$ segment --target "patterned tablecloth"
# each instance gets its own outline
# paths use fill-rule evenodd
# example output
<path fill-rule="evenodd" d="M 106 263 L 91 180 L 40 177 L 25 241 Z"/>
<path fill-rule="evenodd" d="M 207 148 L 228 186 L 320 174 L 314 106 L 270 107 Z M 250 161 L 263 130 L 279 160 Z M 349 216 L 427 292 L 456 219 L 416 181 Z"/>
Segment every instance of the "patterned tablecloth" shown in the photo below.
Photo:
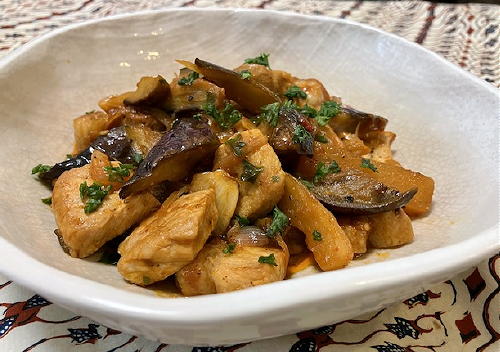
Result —
<path fill-rule="evenodd" d="M 144 352 L 175 351 L 211 352 L 222 351 L 288 351 L 303 352 L 326 351 L 433 352 L 478 351 L 500 351 L 500 298 L 499 291 L 500 255 L 496 255 L 478 266 L 463 273 L 418 295 L 379 311 L 336 324 L 279 338 L 228 347 L 192 347 L 161 344 L 116 331 L 57 307 L 34 293 L 24 289 L 0 276 L 0 352 L 42 351 L 140 351 Z M 185 6 L 245 7 L 295 11 L 310 14 L 320 14 L 367 23 L 425 46 L 472 73 L 497 86 L 500 81 L 500 6 L 479 4 L 448 5 L 414 1 L 384 2 L 309 0 L 296 1 L 282 0 L 221 0 L 217 1 L 197 0 L 55 0 L 26 1 L 14 0 L 0 0 L 0 58 L 30 40 L 55 28 L 85 20 L 138 10 Z"/>

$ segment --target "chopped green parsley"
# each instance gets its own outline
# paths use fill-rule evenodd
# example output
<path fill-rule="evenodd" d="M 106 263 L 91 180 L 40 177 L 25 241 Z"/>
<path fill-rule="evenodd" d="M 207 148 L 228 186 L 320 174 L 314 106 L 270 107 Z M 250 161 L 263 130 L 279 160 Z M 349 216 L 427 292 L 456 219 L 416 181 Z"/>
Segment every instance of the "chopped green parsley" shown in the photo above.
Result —
<path fill-rule="evenodd" d="M 235 156 L 241 157 L 243 153 L 243 149 L 246 145 L 246 143 L 242 141 L 242 138 L 240 134 L 239 134 L 234 137 L 226 141 L 226 144 L 230 146 L 232 149 Z"/>
<path fill-rule="evenodd" d="M 234 243 L 230 243 L 223 249 L 223 253 L 226 254 L 231 254 L 233 253 L 236 246 L 236 244 Z"/>
<path fill-rule="evenodd" d="M 316 120 L 320 126 L 325 126 L 331 118 L 332 118 L 339 114 L 341 110 L 340 104 L 337 103 L 333 101 L 325 101 L 321 106 L 316 116 Z"/>
<path fill-rule="evenodd" d="M 322 236 L 320 232 L 316 230 L 314 230 L 312 235 L 314 240 L 317 241 L 322 241 Z"/>
<path fill-rule="evenodd" d="M 114 182 L 124 182 L 124 178 L 130 176 L 130 170 L 134 168 L 134 165 L 130 164 L 121 164 L 115 167 L 111 166 L 106 166 L 102 169 L 108 174 L 108 177 L 109 181 Z"/>
<path fill-rule="evenodd" d="M 314 186 L 315 185 L 311 182 L 303 179 L 299 179 L 300 182 L 309 189 L 312 189 Z"/>
<path fill-rule="evenodd" d="M 306 151 L 309 150 L 313 151 L 312 150 L 313 137 L 312 137 L 311 133 L 306 130 L 303 126 L 299 124 L 295 128 L 292 138 L 293 142 L 300 145 L 301 149 Z"/>
<path fill-rule="evenodd" d="M 256 64 L 265 66 L 269 68 L 270 68 L 269 62 L 269 58 L 270 54 L 266 53 L 262 53 L 261 55 L 254 58 L 248 58 L 244 60 L 245 63 L 250 64 Z"/>
<path fill-rule="evenodd" d="M 377 172 L 377 167 L 368 159 L 362 158 L 361 161 L 361 167 L 367 168 L 373 171 L 373 172 Z"/>
<path fill-rule="evenodd" d="M 259 174 L 263 171 L 264 167 L 258 167 L 252 164 L 246 160 L 243 160 L 243 172 L 240 178 L 242 181 L 255 182 L 255 181 Z"/>
<path fill-rule="evenodd" d="M 278 266 L 278 264 L 276 262 L 275 257 L 273 253 L 272 253 L 268 256 L 260 256 L 258 260 L 259 263 L 268 264 L 274 266 Z"/>
<path fill-rule="evenodd" d="M 246 226 L 250 225 L 250 220 L 248 218 L 237 215 L 235 215 L 236 220 L 238 223 L 240 227 Z"/>
<path fill-rule="evenodd" d="M 135 153 L 134 153 L 132 157 L 135 164 L 138 165 L 142 162 L 144 158 L 142 154 L 137 152 Z"/>
<path fill-rule="evenodd" d="M 199 78 L 199 74 L 196 72 L 190 72 L 187 76 L 181 77 L 178 81 L 178 85 L 183 86 L 192 85 L 195 80 Z"/>
<path fill-rule="evenodd" d="M 265 120 L 271 127 L 276 127 L 278 123 L 279 119 L 279 114 L 281 109 L 293 109 L 298 110 L 299 108 L 293 101 L 288 100 L 282 104 L 278 103 L 278 102 L 265 105 L 265 106 L 261 107 L 262 112 L 256 120 L 257 124 Z"/>
<path fill-rule="evenodd" d="M 278 123 L 279 118 L 280 104 L 278 102 L 274 103 L 268 104 L 262 107 L 261 106 L 262 113 L 260 116 L 260 120 L 264 120 L 265 121 L 272 127 L 276 127 Z"/>
<path fill-rule="evenodd" d="M 222 111 L 218 111 L 213 102 L 208 102 L 203 106 L 203 110 L 216 121 L 219 126 L 224 129 L 228 129 L 238 122 L 242 117 L 241 113 L 235 109 L 233 105 L 229 103 L 226 103 L 224 108 Z"/>
<path fill-rule="evenodd" d="M 285 109 L 290 109 L 299 110 L 299 108 L 297 104 L 296 104 L 291 100 L 287 100 L 282 104 L 282 108 Z"/>
<path fill-rule="evenodd" d="M 252 73 L 248 70 L 244 70 L 240 72 L 240 74 L 241 78 L 246 80 L 250 78 L 251 76 L 252 78 Z"/>
<path fill-rule="evenodd" d="M 278 234 L 283 232 L 289 222 L 289 218 L 277 207 L 274 207 L 273 214 L 273 218 L 271 223 L 266 233 L 267 236 L 273 238 Z"/>
<path fill-rule="evenodd" d="M 337 162 L 333 161 L 329 164 L 326 164 L 322 162 L 318 163 L 316 170 L 316 172 L 313 179 L 313 183 L 317 183 L 321 181 L 323 178 L 329 174 L 335 173 L 339 173 L 341 170 Z"/>
<path fill-rule="evenodd" d="M 306 104 L 306 105 L 299 109 L 299 113 L 300 112 L 305 115 L 312 118 L 316 117 L 317 113 L 317 111 L 313 108 Z"/>
<path fill-rule="evenodd" d="M 108 194 L 111 190 L 112 186 L 104 186 L 98 183 L 94 183 L 90 186 L 88 186 L 86 181 L 82 182 L 79 188 L 81 201 L 85 203 L 84 210 L 85 214 L 89 214 L 97 210 L 102 204 L 103 200 Z"/>
<path fill-rule="evenodd" d="M 49 198 L 43 198 L 41 199 L 42 203 L 46 204 L 47 205 L 51 205 L 52 203 L 52 197 L 47 197 Z"/>
<path fill-rule="evenodd" d="M 37 174 L 44 173 L 48 172 L 51 168 L 51 166 L 42 164 L 38 164 L 38 165 L 32 168 L 31 173 L 32 175 Z"/>
<path fill-rule="evenodd" d="M 319 134 L 318 134 L 315 136 L 315 140 L 321 143 L 328 143 L 328 138 L 327 140 L 326 136 Z"/>
<path fill-rule="evenodd" d="M 300 88 L 299 87 L 294 85 L 294 86 L 289 87 L 287 91 L 284 94 L 284 96 L 290 99 L 297 98 L 301 99 L 305 99 L 307 98 L 307 94 Z"/>

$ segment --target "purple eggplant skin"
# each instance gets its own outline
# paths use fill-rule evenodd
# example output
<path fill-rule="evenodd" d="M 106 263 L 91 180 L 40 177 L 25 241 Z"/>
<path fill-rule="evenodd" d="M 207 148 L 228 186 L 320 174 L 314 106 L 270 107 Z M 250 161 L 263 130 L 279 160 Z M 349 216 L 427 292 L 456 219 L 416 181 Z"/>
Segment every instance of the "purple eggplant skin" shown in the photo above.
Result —
<path fill-rule="evenodd" d="M 356 133 L 362 140 L 368 132 L 375 131 L 384 131 L 385 127 L 387 124 L 388 120 L 383 117 L 363 112 L 348 106 L 342 106 L 341 112 L 329 121 L 329 124 L 334 130 L 338 134 L 345 132 L 348 133 Z"/>
<path fill-rule="evenodd" d="M 190 64 L 188 68 L 192 69 L 202 74 L 204 78 L 220 87 L 225 89 L 226 97 L 236 102 L 245 109 L 253 113 L 257 114 L 261 112 L 261 107 L 265 105 L 277 102 L 281 102 L 281 98 L 277 94 L 253 79 L 243 79 L 239 73 L 200 59 L 196 58 L 194 65 Z M 186 62 L 180 62 L 184 64 Z"/>
<path fill-rule="evenodd" d="M 56 179 L 64 172 L 74 168 L 81 167 L 89 163 L 94 150 L 98 150 L 104 153 L 113 160 L 119 161 L 123 163 L 133 163 L 133 151 L 131 146 L 131 142 L 127 136 L 124 127 L 118 127 L 112 129 L 105 135 L 97 137 L 88 148 L 76 156 L 67 160 L 58 163 L 51 167 L 47 172 L 38 175 L 41 180 L 49 183 Z"/>
<path fill-rule="evenodd" d="M 305 155 L 313 155 L 313 137 L 311 132 L 309 138 L 302 138 L 299 143 L 295 142 L 293 137 L 296 130 L 299 126 L 310 125 L 305 116 L 295 109 L 286 107 L 282 107 L 279 112 L 279 117 L 277 125 L 274 129 L 269 139 L 269 144 L 273 147 L 277 154 L 282 154 L 295 153 Z"/>
<path fill-rule="evenodd" d="M 122 186 L 119 195 L 123 199 L 134 193 L 140 192 L 160 183 L 166 181 L 179 181 L 185 178 L 198 163 L 212 157 L 216 149 L 220 144 L 218 139 L 210 127 L 206 122 L 192 118 L 183 118 L 176 121 L 170 131 L 166 132 L 139 165 L 135 173 L 129 181 Z"/>
<path fill-rule="evenodd" d="M 407 191 L 402 193 L 395 189 L 389 187 L 356 170 L 348 170 L 335 174 L 331 174 L 312 186 L 310 190 L 315 197 L 319 200 L 330 210 L 335 213 L 354 215 L 367 215 L 390 211 L 403 207 L 410 201 L 417 192 L 416 188 Z"/>

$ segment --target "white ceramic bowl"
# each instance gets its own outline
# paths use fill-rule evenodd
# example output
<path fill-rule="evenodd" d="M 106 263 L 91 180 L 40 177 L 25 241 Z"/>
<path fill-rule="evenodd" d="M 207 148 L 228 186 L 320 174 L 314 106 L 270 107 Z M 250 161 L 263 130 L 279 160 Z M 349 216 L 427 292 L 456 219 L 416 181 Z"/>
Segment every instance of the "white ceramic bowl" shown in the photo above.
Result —
<path fill-rule="evenodd" d="M 347 21 L 266 11 L 189 9 L 161 11 L 119 16 L 63 28 L 30 43 L 0 61 L 0 151 L 0 271 L 17 282 L 32 289 L 61 306 L 120 330 L 172 343 L 185 344 L 227 344 L 287 334 L 345 319 L 407 297 L 472 265 L 498 249 L 498 132 L 499 96 L 494 88 L 417 45 L 367 26 Z M 331 94 L 343 97 L 345 102 L 358 108 L 389 117 L 389 129 L 397 133 L 397 158 L 406 166 L 433 177 L 437 184 L 432 214 L 415 222 L 416 241 L 412 244 L 380 254 L 375 253 L 343 270 L 322 273 L 225 294 L 175 299 L 157 297 L 149 291 L 125 283 L 112 266 L 71 258 L 63 253 L 53 234 L 55 223 L 49 209 L 39 201 L 49 193 L 29 173 L 34 164 L 60 161 L 72 146 L 72 118 L 95 107 L 101 97 L 131 89 L 140 76 L 159 73 L 169 78 L 180 68 L 173 60 L 199 57 L 229 67 L 237 66 L 244 58 L 255 56 L 262 52 L 271 52 L 271 67 L 287 70 L 300 77 L 316 77 L 325 83 Z"/>

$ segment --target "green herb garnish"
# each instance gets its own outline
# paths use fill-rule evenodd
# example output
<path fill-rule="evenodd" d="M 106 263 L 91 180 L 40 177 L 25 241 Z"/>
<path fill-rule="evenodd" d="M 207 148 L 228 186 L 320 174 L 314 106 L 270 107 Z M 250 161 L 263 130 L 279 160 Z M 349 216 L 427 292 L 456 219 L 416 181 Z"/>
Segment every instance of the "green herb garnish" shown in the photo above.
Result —
<path fill-rule="evenodd" d="M 151 283 L 151 279 L 147 276 L 143 276 L 143 284 L 145 285 L 149 285 Z"/>
<path fill-rule="evenodd" d="M 300 112 L 305 115 L 313 118 L 316 117 L 317 113 L 317 111 L 313 108 L 306 104 L 306 105 L 299 109 Z"/>
<path fill-rule="evenodd" d="M 52 203 L 52 197 L 47 197 L 49 198 L 43 198 L 41 199 L 42 203 L 46 204 L 47 205 L 51 205 Z"/>
<path fill-rule="evenodd" d="M 224 108 L 222 111 L 218 111 L 213 102 L 208 102 L 203 106 L 203 110 L 214 119 L 221 128 L 226 129 L 230 128 L 239 121 L 242 117 L 241 113 L 235 109 L 233 105 L 229 103 L 226 103 Z"/>
<path fill-rule="evenodd" d="M 248 70 L 244 70 L 240 72 L 240 75 L 242 79 L 246 79 L 245 80 L 250 78 L 251 76 L 252 78 L 252 73 Z"/>
<path fill-rule="evenodd" d="M 367 168 L 373 171 L 373 172 L 377 172 L 377 167 L 368 159 L 362 158 L 361 161 L 361 167 Z"/>
<path fill-rule="evenodd" d="M 321 106 L 317 114 L 316 119 L 316 120 L 320 126 L 325 126 L 331 118 L 335 117 L 336 115 L 340 113 L 341 109 L 340 104 L 337 103 L 333 101 L 325 101 Z"/>
<path fill-rule="evenodd" d="M 250 220 L 248 218 L 237 215 L 235 215 L 236 220 L 238 223 L 240 227 L 246 226 L 250 225 Z"/>
<path fill-rule="evenodd" d="M 299 108 L 297 104 L 295 104 L 292 100 L 288 100 L 284 102 L 281 107 L 284 109 L 290 109 L 299 110 Z"/>
<path fill-rule="evenodd" d="M 234 154 L 239 157 L 243 155 L 243 150 L 242 150 L 246 145 L 246 143 L 242 141 L 242 138 L 240 134 L 239 134 L 232 138 L 224 142 L 232 148 Z"/>
<path fill-rule="evenodd" d="M 280 181 L 280 177 L 276 175 L 275 175 L 271 177 L 271 181 L 274 183 L 276 183 Z"/>
<path fill-rule="evenodd" d="M 252 164 L 246 160 L 243 160 L 243 172 L 240 178 L 243 181 L 254 182 L 258 176 L 263 170 L 265 168 L 261 167 L 258 167 Z"/>
<path fill-rule="evenodd" d="M 265 121 L 272 127 L 276 127 L 279 121 L 279 114 L 281 109 L 292 109 L 299 110 L 298 106 L 292 101 L 288 100 L 282 104 L 278 103 L 279 102 L 268 104 L 260 108 L 262 112 L 254 121 L 257 125 L 258 124 L 263 121 Z"/>
<path fill-rule="evenodd" d="M 121 164 L 115 167 L 111 166 L 106 166 L 102 169 L 108 174 L 108 177 L 109 181 L 114 182 L 124 182 L 124 178 L 130 176 L 130 172 L 134 167 L 134 165 L 130 164 Z"/>
<path fill-rule="evenodd" d="M 328 138 L 327 140 L 326 136 L 319 134 L 318 134 L 315 136 L 315 140 L 321 143 L 328 143 Z"/>
<path fill-rule="evenodd" d="M 96 112 L 96 110 L 93 110 L 85 112 L 86 116 L 88 114 L 92 114 Z"/>
<path fill-rule="evenodd" d="M 303 179 L 299 179 L 300 182 L 309 189 L 312 189 L 314 186 L 315 185 L 311 182 Z"/>
<path fill-rule="evenodd" d="M 266 53 L 262 53 L 260 56 L 253 58 L 248 58 L 244 60 L 245 63 L 250 64 L 256 64 L 265 66 L 269 68 L 270 68 L 269 62 L 269 58 L 270 54 Z"/>
<path fill-rule="evenodd" d="M 73 158 L 73 154 L 66 154 L 66 158 L 68 159 L 72 159 Z"/>
<path fill-rule="evenodd" d="M 262 107 L 261 108 L 262 112 L 260 116 L 260 120 L 264 120 L 265 121 L 272 127 L 276 127 L 278 123 L 279 118 L 280 104 L 278 102 L 274 103 L 268 104 Z"/>
<path fill-rule="evenodd" d="M 284 94 L 284 96 L 290 99 L 297 98 L 301 99 L 305 99 L 307 98 L 307 94 L 300 88 L 299 87 L 294 85 L 294 86 L 289 87 L 287 91 Z"/>
<path fill-rule="evenodd" d="M 222 252 L 225 254 L 232 254 L 236 246 L 236 244 L 234 243 L 229 243 L 223 250 Z"/>
<path fill-rule="evenodd" d="M 206 102 L 202 107 L 202 108 L 206 114 L 214 118 L 215 119 L 217 119 L 219 114 L 220 114 L 216 107 L 214 102 L 209 99 L 208 98 L 209 97 L 207 93 L 207 100 Z"/>
<path fill-rule="evenodd" d="M 104 186 L 98 183 L 94 183 L 90 186 L 88 186 L 86 181 L 82 182 L 79 188 L 81 200 L 85 203 L 84 210 L 85 214 L 89 214 L 97 210 L 101 205 L 104 199 L 108 194 L 112 188 L 111 186 Z"/>
<path fill-rule="evenodd" d="M 336 161 L 332 161 L 330 164 L 326 164 L 322 162 L 318 163 L 316 170 L 316 172 L 313 179 L 313 183 L 317 183 L 323 179 L 323 178 L 329 174 L 335 173 L 339 173 L 341 170 L 339 166 Z"/>
<path fill-rule="evenodd" d="M 274 238 L 277 234 L 282 233 L 288 224 L 289 223 L 289 219 L 279 208 L 275 206 L 273 210 L 273 218 L 271 223 L 269 227 L 266 232 L 266 235 L 269 237 Z"/>
<path fill-rule="evenodd" d="M 293 142 L 300 145 L 303 151 L 304 150 L 312 150 L 313 137 L 312 137 L 311 133 L 306 130 L 302 125 L 297 125 L 295 128 L 292 138 Z"/>
<path fill-rule="evenodd" d="M 144 158 L 142 154 L 140 153 L 134 153 L 132 156 L 133 160 L 136 166 L 137 165 L 138 165 L 142 162 Z"/>
<path fill-rule="evenodd" d="M 178 85 L 182 86 L 191 85 L 192 85 L 195 80 L 199 78 L 199 74 L 196 72 L 190 72 L 187 76 L 181 77 L 178 81 Z"/>
<path fill-rule="evenodd" d="M 316 230 L 314 230 L 312 235 L 314 240 L 317 241 L 322 241 L 322 236 L 320 232 Z"/>
<path fill-rule="evenodd" d="M 31 173 L 32 175 L 37 174 L 44 173 L 48 172 L 51 168 L 51 166 L 42 164 L 38 164 L 38 165 L 32 168 Z"/>
<path fill-rule="evenodd" d="M 273 253 L 270 254 L 270 255 L 266 257 L 267 256 L 260 256 L 258 260 L 259 263 L 268 264 L 274 266 L 278 266 L 278 265 L 275 260 L 275 257 Z"/>

